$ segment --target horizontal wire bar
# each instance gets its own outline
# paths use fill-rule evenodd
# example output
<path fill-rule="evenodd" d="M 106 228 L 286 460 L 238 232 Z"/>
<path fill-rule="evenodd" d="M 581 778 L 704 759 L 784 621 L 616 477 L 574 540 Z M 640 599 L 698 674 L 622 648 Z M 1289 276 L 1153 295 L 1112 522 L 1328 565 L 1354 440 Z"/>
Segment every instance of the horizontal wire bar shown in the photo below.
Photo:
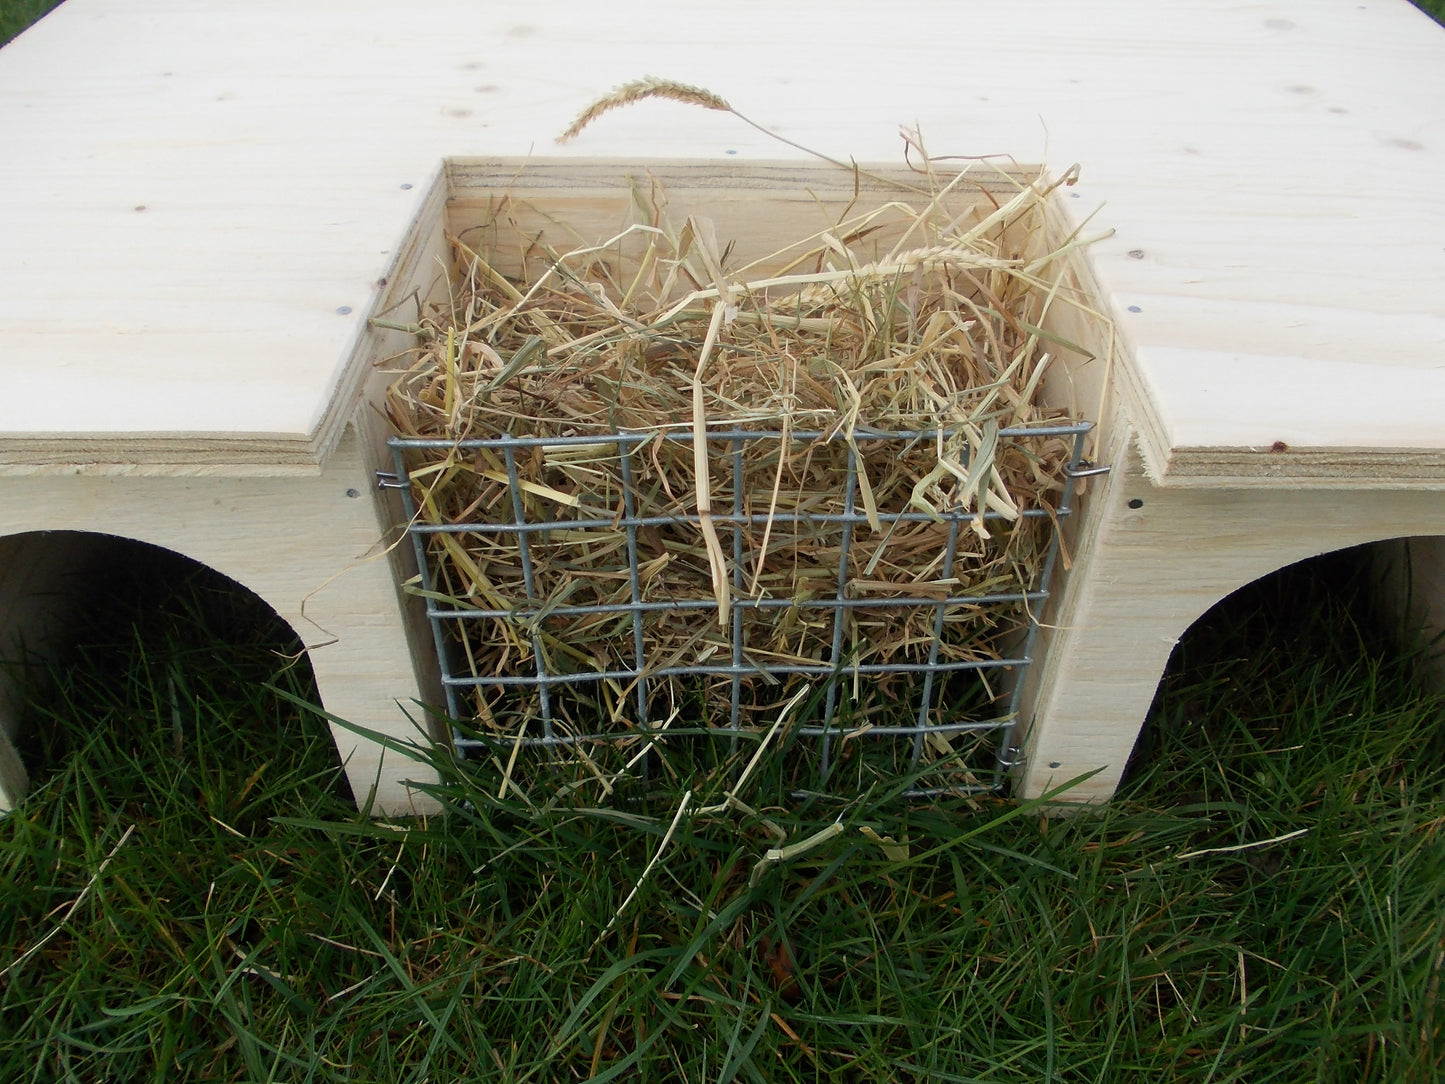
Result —
<path fill-rule="evenodd" d="M 997 794 L 1000 789 L 996 784 L 974 784 L 972 785 L 958 785 L 929 788 L 914 788 L 903 792 L 902 797 L 911 800 L 928 799 L 947 796 L 965 797 Z"/>
<path fill-rule="evenodd" d="M 816 737 L 828 735 L 838 739 L 854 740 L 866 737 L 912 736 L 933 734 L 942 735 L 969 733 L 982 733 L 1005 728 L 1012 724 L 1013 717 L 1005 716 L 994 719 L 941 724 L 857 727 L 846 730 L 824 727 L 798 727 L 793 732 L 801 736 Z"/>
<path fill-rule="evenodd" d="M 695 432 L 688 430 L 618 431 L 595 435 L 521 436 L 504 435 L 499 437 L 458 440 L 390 437 L 387 445 L 397 448 L 437 449 L 474 449 L 571 447 L 604 444 L 636 446 L 658 439 L 687 443 L 694 441 Z M 726 442 L 780 440 L 785 436 L 792 442 L 841 441 L 848 439 L 912 441 L 942 437 L 948 439 L 961 433 L 963 429 L 877 430 L 857 426 L 850 432 L 839 430 L 792 430 L 786 433 L 779 430 L 715 429 L 706 431 L 706 439 Z M 1085 422 L 1077 424 L 1004 428 L 997 431 L 998 439 L 1017 439 L 1077 435 L 1089 432 L 1093 424 Z"/>
<path fill-rule="evenodd" d="M 785 674 L 846 677 L 856 675 L 938 672 L 958 672 L 1028 666 L 1034 661 L 1029 656 L 1015 658 L 929 663 L 886 663 L 850 665 L 840 668 L 824 663 L 756 666 L 723 664 L 698 664 L 649 670 L 624 669 L 526 676 L 514 675 L 444 678 L 443 683 L 450 686 L 481 687 L 533 687 L 596 683 L 609 680 L 625 681 L 643 677 L 650 678 L 694 676 L 752 676 L 762 678 Z"/>
<path fill-rule="evenodd" d="M 1001 789 L 996 784 L 960 784 L 929 788 L 916 788 L 903 791 L 901 797 L 911 800 L 935 798 L 945 796 L 969 797 L 974 796 L 997 795 Z M 854 796 L 802 789 L 791 791 L 790 796 L 796 801 L 800 802 L 812 799 L 841 803 L 854 801 Z"/>
<path fill-rule="evenodd" d="M 770 610 L 889 609 L 893 608 L 976 607 L 983 608 L 1048 600 L 1049 591 L 1033 591 L 966 596 L 903 596 L 887 598 L 820 598 L 807 600 L 734 598 L 729 602 L 733 609 Z M 452 609 L 428 608 L 427 617 L 456 621 L 477 620 L 510 620 L 525 622 L 540 617 L 555 618 L 613 614 L 716 611 L 716 599 L 605 603 L 547 608 L 543 606 L 520 606 L 509 609 Z"/>
<path fill-rule="evenodd" d="M 518 737 L 514 734 L 500 734 L 489 738 L 457 737 L 454 743 L 460 748 L 490 748 L 498 745 L 534 747 L 616 743 L 627 740 L 701 737 L 728 740 L 761 738 L 766 731 L 736 731 L 729 727 L 709 727 L 702 729 L 635 729 L 623 731 L 574 735 L 526 736 Z M 867 737 L 911 736 L 918 733 L 944 735 L 967 733 L 985 733 L 1007 727 L 1013 722 L 1011 716 L 994 719 L 933 725 L 925 727 L 856 727 L 847 729 L 814 727 L 799 728 L 794 732 L 802 736 L 817 737 L 826 734 L 837 740 L 856 740 Z"/>
<path fill-rule="evenodd" d="M 630 516 L 584 519 L 494 523 L 477 521 L 457 524 L 412 524 L 407 529 L 414 534 L 532 534 L 551 531 L 608 530 L 631 527 L 697 526 L 702 519 L 696 512 L 672 515 Z M 871 522 L 865 513 L 753 513 L 740 516 L 718 512 L 709 514 L 712 521 L 717 526 L 816 525 L 862 525 Z M 933 515 L 922 512 L 878 513 L 879 523 L 936 523 L 946 525 L 955 520 L 965 524 L 980 518 L 991 525 L 1010 518 L 1002 513 L 991 511 L 980 514 L 961 510 L 949 510 Z M 1043 509 L 1023 509 L 1018 512 L 1018 518 L 1033 519 L 1065 518 L 1068 513 Z"/>

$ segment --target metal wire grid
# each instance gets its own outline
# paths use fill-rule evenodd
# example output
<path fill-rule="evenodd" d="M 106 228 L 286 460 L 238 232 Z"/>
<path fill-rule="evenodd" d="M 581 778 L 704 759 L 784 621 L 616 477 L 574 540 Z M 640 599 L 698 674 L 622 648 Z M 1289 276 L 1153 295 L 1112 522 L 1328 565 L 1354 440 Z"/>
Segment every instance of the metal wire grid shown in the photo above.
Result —
<path fill-rule="evenodd" d="M 712 511 L 713 526 L 732 535 L 731 605 L 736 611 L 798 608 L 832 612 L 831 658 L 815 664 L 761 665 L 749 657 L 740 616 L 730 622 L 731 657 L 727 662 L 656 666 L 646 658 L 643 615 L 718 610 L 717 600 L 644 600 L 641 591 L 638 531 L 645 528 L 700 524 L 700 515 L 640 516 L 635 508 L 633 457 L 647 443 L 660 438 L 656 432 L 618 432 L 600 436 L 513 436 L 459 441 L 391 437 L 395 474 L 379 474 L 379 485 L 400 491 L 416 556 L 450 719 L 467 720 L 460 692 L 482 686 L 534 690 L 541 733 L 506 739 L 520 746 L 564 747 L 650 734 L 649 689 L 660 681 L 700 676 L 730 678 L 731 708 L 727 725 L 711 728 L 712 735 L 734 738 L 743 725 L 743 683 L 762 676 L 802 675 L 825 681 L 821 721 L 795 726 L 795 735 L 819 741 L 822 773 L 827 774 L 833 742 L 859 736 L 910 741 L 910 765 L 917 768 L 929 734 L 999 734 L 990 778 L 985 782 L 913 790 L 908 796 L 999 791 L 1022 755 L 1016 740 L 1018 706 L 1025 672 L 1032 663 L 1040 613 L 1047 599 L 1060 547 L 1058 523 L 1052 531 L 1036 582 L 1025 590 L 968 595 L 850 598 L 847 560 L 855 528 L 869 519 L 856 509 L 857 451 L 849 446 L 843 513 L 745 513 L 743 447 L 757 441 L 817 441 L 828 434 L 730 429 L 709 431 L 706 440 L 730 446 L 734 481 L 731 513 Z M 622 515 L 608 518 L 527 521 L 517 460 L 518 451 L 600 445 L 615 447 L 623 483 Z M 744 528 L 766 523 L 841 527 L 841 548 L 834 596 L 807 600 L 746 597 L 742 563 Z M 511 495 L 510 516 L 487 522 L 432 524 L 420 522 L 408 472 L 407 451 L 424 449 L 458 451 L 489 449 L 502 453 Z M 548 604 L 537 592 L 529 543 L 533 537 L 557 530 L 620 529 L 625 531 L 629 598 L 626 602 L 573 606 Z M 527 602 L 512 609 L 467 608 L 441 600 L 427 553 L 427 536 L 444 533 L 515 535 Z M 633 665 L 580 672 L 552 672 L 537 629 L 540 620 L 605 614 L 630 617 Z M 849 663 L 844 657 L 844 610 L 875 608 L 933 610 L 933 637 L 925 662 Z M 530 624 L 535 672 L 487 675 L 458 672 L 448 625 L 490 622 Z M 953 661 L 938 658 L 946 615 L 960 608 L 1022 608 L 1026 618 L 1016 654 L 996 659 Z M 610 680 L 631 684 L 636 715 L 632 730 L 559 734 L 553 710 L 553 690 Z M 850 731 L 837 724 L 840 685 L 846 678 L 912 674 L 919 680 L 913 720 L 895 725 L 869 725 Z M 1011 671 L 1015 679 L 1005 712 L 977 720 L 930 723 L 940 679 L 954 672 Z M 1058 507 L 1021 509 L 1022 517 L 1065 520 L 1072 514 L 1076 478 L 1108 470 L 1090 466 L 1082 454 L 1091 423 L 998 430 L 1000 441 L 1058 437 L 1073 438 Z M 953 577 L 959 534 L 977 514 L 960 509 L 933 516 L 919 512 L 879 513 L 882 524 L 945 520 L 948 530 L 941 579 Z M 938 438 L 937 430 L 873 431 L 858 428 L 857 439 L 905 442 Z M 459 757 L 494 746 L 453 729 L 453 745 Z M 692 444 L 692 431 L 665 432 L 660 439 Z"/>

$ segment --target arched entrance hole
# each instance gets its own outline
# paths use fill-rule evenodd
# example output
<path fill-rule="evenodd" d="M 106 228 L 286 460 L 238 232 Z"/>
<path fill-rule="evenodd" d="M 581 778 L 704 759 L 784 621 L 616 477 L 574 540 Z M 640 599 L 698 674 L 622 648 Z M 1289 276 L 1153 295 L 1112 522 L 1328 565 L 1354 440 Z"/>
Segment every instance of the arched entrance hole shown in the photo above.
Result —
<path fill-rule="evenodd" d="M 350 792 L 325 726 L 268 685 L 315 704 L 318 700 L 310 661 L 295 631 L 261 598 L 241 584 L 186 556 L 148 543 L 91 532 L 40 531 L 0 537 L 0 722 L 4 723 L 7 809 L 30 787 L 72 784 L 81 777 L 143 793 L 148 787 L 172 785 L 189 771 L 198 797 L 217 817 L 234 816 L 246 797 L 265 789 L 264 768 L 279 754 L 316 744 L 329 761 L 332 787 L 349 800 Z M 166 752 L 164 772 L 147 767 L 146 750 Z"/>
<path fill-rule="evenodd" d="M 1228 772 L 1250 760 L 1255 776 L 1284 779 L 1282 766 L 1334 741 L 1342 748 L 1373 741 L 1375 732 L 1389 732 L 1393 719 L 1438 713 L 1445 704 L 1445 670 L 1440 653 L 1440 618 L 1445 611 L 1444 538 L 1422 537 L 1367 544 L 1332 552 L 1283 567 L 1242 587 L 1209 609 L 1190 626 L 1173 651 L 1119 794 L 1131 795 L 1158 783 L 1160 773 L 1179 773 L 1173 788 L 1180 804 L 1217 800 L 1227 790 Z M 1417 733 L 1416 741 L 1440 744 Z"/>

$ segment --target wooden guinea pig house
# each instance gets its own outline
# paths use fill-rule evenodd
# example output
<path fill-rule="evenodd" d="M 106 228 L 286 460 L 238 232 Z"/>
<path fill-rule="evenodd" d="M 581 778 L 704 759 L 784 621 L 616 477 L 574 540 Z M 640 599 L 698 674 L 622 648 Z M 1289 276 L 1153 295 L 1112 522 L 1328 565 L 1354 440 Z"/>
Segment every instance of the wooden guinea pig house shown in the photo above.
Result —
<path fill-rule="evenodd" d="M 9 593 L 14 634 L 35 645 L 58 637 L 67 603 L 73 596 L 81 554 L 107 550 L 106 538 L 83 527 L 96 506 L 105 508 L 108 535 L 139 539 L 201 561 L 264 599 L 306 643 L 325 707 L 335 715 L 404 740 L 417 740 L 415 701 L 440 704 L 433 643 L 418 619 L 424 603 L 401 590 L 417 573 L 409 545 L 397 545 L 406 516 L 396 494 L 381 405 L 385 389 L 414 348 L 410 322 L 446 307 L 453 239 L 492 229 L 499 212 L 530 246 L 611 236 L 628 217 L 637 185 L 651 185 L 666 193 L 668 212 L 678 220 L 703 214 L 729 243 L 732 258 L 744 264 L 810 233 L 826 230 L 846 214 L 865 217 L 904 195 L 923 192 L 910 172 L 887 166 L 856 174 L 832 165 L 789 162 L 766 164 L 452 159 L 439 168 L 400 244 L 347 370 L 361 375 L 354 409 L 320 479 L 278 466 L 251 465 L 257 478 L 188 477 L 192 468 L 89 474 L 57 471 L 53 464 L 31 463 L 22 483 L 51 495 L 35 504 L 42 514 L 12 536 Z M 1063 421 L 1081 416 L 1106 393 L 1108 322 L 1093 320 L 1088 268 L 1066 242 L 1078 233 L 1063 205 L 1031 199 L 1006 229 L 1019 234 L 1008 243 L 1035 254 L 1064 249 L 1049 273 L 1060 301 L 1050 310 L 1048 335 L 1072 343 L 1043 382 L 1042 400 L 1058 400 Z M 419 766 L 337 729 L 357 798 L 393 812 L 423 808 L 404 786 Z M 1043 183 L 1039 169 L 989 167 L 957 187 L 971 220 L 984 220 Z M 870 242 L 885 251 L 902 225 L 871 227 Z M 278 547 L 255 549 L 255 539 L 273 531 Z M 160 501 L 173 512 L 157 524 L 151 503 Z M 192 516 L 186 513 L 202 492 L 214 498 Z M 11 794 L 20 793 L 24 778 L 12 767 Z M 77 493 L 70 505 L 55 499 L 55 491 Z M 1074 459 L 1089 446 L 1081 429 Z M 293 547 L 311 554 L 276 558 Z M 118 542 L 109 556 L 124 559 Z"/>
<path fill-rule="evenodd" d="M 1032 2 L 1026 35 L 1015 6 L 907 0 L 883 21 L 869 5 L 845 6 L 820 22 L 804 8 L 755 7 L 773 31 L 760 39 L 746 11 L 698 11 L 669 38 L 668 66 L 794 141 L 784 146 L 726 112 L 651 101 L 606 117 L 561 151 L 549 142 L 589 99 L 662 63 L 647 35 L 611 33 L 580 0 L 532 6 L 432 4 L 398 30 L 393 4 L 352 4 L 345 17 L 304 2 L 275 13 L 200 2 L 178 17 L 163 3 L 71 0 L 0 52 L 0 144 L 11 158 L 0 225 L 0 634 L 41 643 L 68 573 L 119 537 L 155 544 L 210 566 L 262 598 L 305 642 L 326 710 L 367 728 L 410 739 L 414 701 L 440 703 L 431 633 L 402 585 L 413 573 L 397 495 L 376 483 L 392 466 L 381 404 L 394 359 L 416 346 L 397 319 L 445 291 L 448 240 L 507 192 L 580 229 L 606 230 L 628 176 L 664 175 L 675 198 L 748 246 L 873 191 L 795 148 L 798 143 L 866 163 L 898 163 L 897 124 L 919 125 L 935 153 L 982 155 L 1015 180 L 1081 162 L 1079 183 L 1053 194 L 1047 231 L 1065 238 L 1093 211 L 1113 235 L 1070 254 L 1068 287 L 1081 303 L 1058 308 L 1050 333 L 1082 349 L 1060 353 L 1045 399 L 1093 423 L 1090 462 L 1066 536 L 1070 568 L 1047 604 L 1020 702 L 1013 789 L 1024 796 L 1094 771 L 1069 800 L 1105 800 L 1117 785 L 1174 643 L 1201 614 L 1238 587 L 1300 559 L 1366 542 L 1411 538 L 1411 600 L 1439 600 L 1445 529 L 1445 244 L 1445 33 L 1403 1 L 1196 3 L 1185 21 L 1160 4 Z M 406 785 L 419 766 L 336 729 L 355 793 L 389 814 L 428 808 Z M 630 0 L 627 25 L 675 26 L 675 12 L 662 2 Z M 7 742 L 0 745 L 6 803 L 24 790 Z"/>

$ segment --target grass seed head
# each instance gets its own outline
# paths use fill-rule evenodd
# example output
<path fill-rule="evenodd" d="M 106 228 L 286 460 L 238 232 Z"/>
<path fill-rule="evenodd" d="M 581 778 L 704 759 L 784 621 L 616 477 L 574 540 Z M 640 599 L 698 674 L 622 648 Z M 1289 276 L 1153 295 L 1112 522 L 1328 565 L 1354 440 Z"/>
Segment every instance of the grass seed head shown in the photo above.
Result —
<path fill-rule="evenodd" d="M 594 121 L 608 111 L 630 105 L 643 100 L 658 98 L 696 105 L 706 109 L 718 111 L 732 111 L 727 101 L 706 89 L 669 80 L 648 76 L 619 86 L 587 106 L 555 141 L 559 144 L 565 144 L 577 136 Z"/>

